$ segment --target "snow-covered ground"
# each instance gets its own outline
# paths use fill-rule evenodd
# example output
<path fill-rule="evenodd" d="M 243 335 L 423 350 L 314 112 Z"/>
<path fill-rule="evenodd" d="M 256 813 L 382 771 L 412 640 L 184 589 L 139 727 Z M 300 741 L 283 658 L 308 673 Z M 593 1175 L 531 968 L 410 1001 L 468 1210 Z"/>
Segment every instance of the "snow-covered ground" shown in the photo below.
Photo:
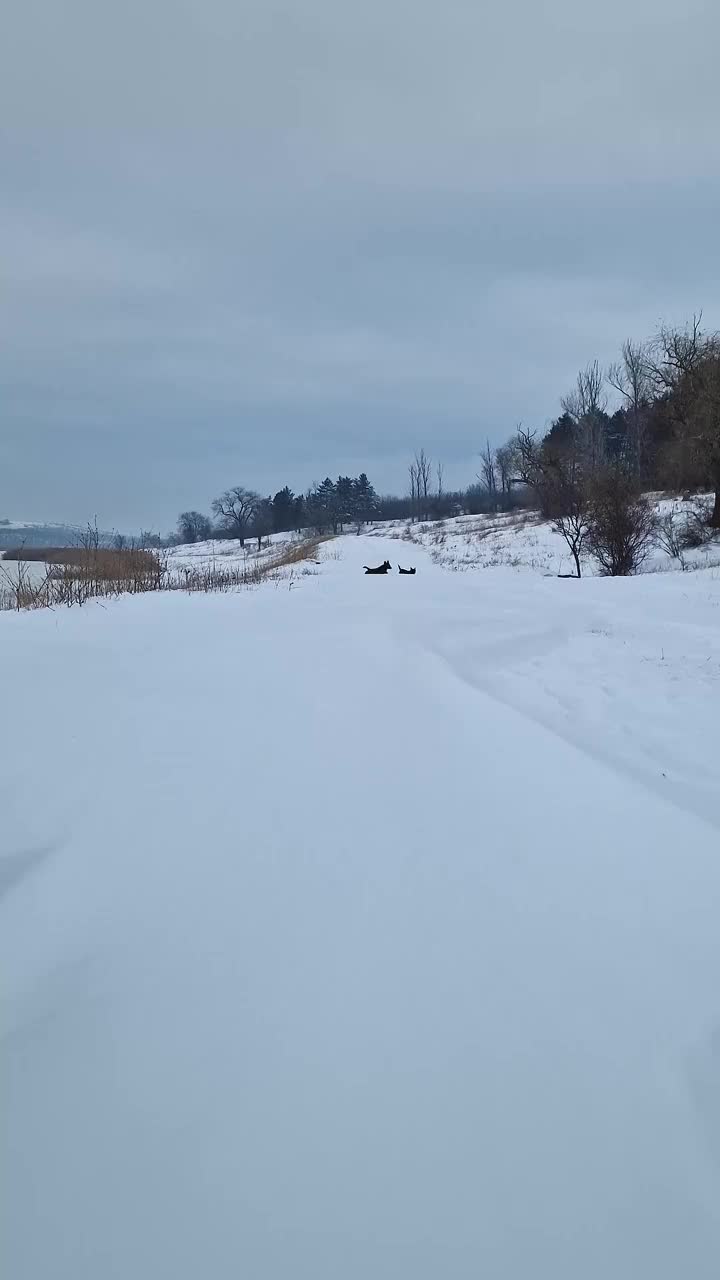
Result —
<path fill-rule="evenodd" d="M 209 540 L 190 544 L 183 544 L 168 549 L 166 553 L 169 567 L 171 571 L 178 568 L 204 566 L 215 564 L 221 566 L 243 567 L 265 562 L 276 557 L 289 547 L 298 543 L 303 538 L 293 533 L 272 534 L 262 539 L 262 546 L 258 548 L 257 539 L 247 538 L 243 547 L 238 539 Z"/>
<path fill-rule="evenodd" d="M 720 1248 L 720 770 L 713 732 L 720 690 L 720 573 L 706 572 L 570 582 L 500 567 L 483 574 L 447 572 L 420 547 L 381 537 L 342 538 L 314 576 L 230 595 L 152 595 L 54 613 L 0 616 L 5 672 L 0 779 L 0 971 L 2 975 L 0 1269 L 14 1280 L 55 1278 L 373 1280 L 551 1277 L 555 1280 L 716 1280 Z M 365 577 L 361 566 L 387 558 L 417 565 L 416 577 Z"/>
<path fill-rule="evenodd" d="M 465 516 L 439 521 L 412 523 L 398 521 L 375 525 L 372 532 L 380 538 L 390 537 L 427 550 L 436 563 L 455 571 L 500 568 L 553 575 L 575 573 L 574 562 L 562 535 L 554 531 L 551 524 L 532 511 L 520 511 L 507 514 Z M 720 540 L 709 540 L 704 546 L 684 551 L 681 559 L 674 558 L 658 543 L 651 545 L 641 572 L 675 572 L 720 567 Z M 698 494 L 688 502 L 651 493 L 648 497 L 658 518 L 671 516 L 676 529 L 683 530 L 694 509 L 707 508 L 710 498 Z M 588 575 L 598 572 L 591 556 L 583 557 L 583 572 Z M 403 551 L 396 547 L 396 555 L 402 557 Z"/>

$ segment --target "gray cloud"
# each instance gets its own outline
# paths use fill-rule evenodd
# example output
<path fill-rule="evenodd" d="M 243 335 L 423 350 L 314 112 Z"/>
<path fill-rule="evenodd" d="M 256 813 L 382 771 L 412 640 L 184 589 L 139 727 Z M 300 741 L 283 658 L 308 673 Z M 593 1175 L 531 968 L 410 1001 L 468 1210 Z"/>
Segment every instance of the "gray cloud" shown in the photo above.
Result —
<path fill-rule="evenodd" d="M 89 0 L 73 0 L 53 10 L 32 0 L 7 21 L 0 61 L 2 291 L 0 295 L 0 514 L 79 519 L 96 512 L 106 524 L 167 526 L 182 505 L 205 506 L 226 482 L 301 486 L 326 472 L 363 464 L 382 488 L 404 485 L 404 457 L 418 442 L 445 460 L 457 481 L 470 479 L 484 435 L 499 442 L 519 419 L 543 425 L 579 366 L 592 357 L 610 359 L 624 335 L 649 333 L 661 317 L 681 320 L 701 305 L 710 324 L 720 315 L 716 266 L 720 181 L 715 133 L 720 95 L 714 66 L 720 19 L 709 1 L 614 0 L 591 12 L 567 0 L 542 7 L 517 0 L 488 14 L 475 0 L 434 7 L 400 0 L 349 7 L 327 0 L 128 4 L 110 10 Z"/>

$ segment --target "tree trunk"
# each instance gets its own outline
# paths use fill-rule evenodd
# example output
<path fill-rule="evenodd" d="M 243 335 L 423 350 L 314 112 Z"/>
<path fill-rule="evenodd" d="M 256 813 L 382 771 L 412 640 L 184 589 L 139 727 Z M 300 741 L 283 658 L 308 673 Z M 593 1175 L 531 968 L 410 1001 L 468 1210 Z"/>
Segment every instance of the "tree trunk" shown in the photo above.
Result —
<path fill-rule="evenodd" d="M 573 558 L 574 558 L 577 572 L 577 577 L 581 579 L 581 566 L 579 556 L 577 550 L 573 546 L 572 550 Z"/>
<path fill-rule="evenodd" d="M 711 527 L 716 529 L 720 528 L 720 472 L 716 471 L 714 478 L 715 482 L 715 495 L 713 511 L 710 522 Z"/>

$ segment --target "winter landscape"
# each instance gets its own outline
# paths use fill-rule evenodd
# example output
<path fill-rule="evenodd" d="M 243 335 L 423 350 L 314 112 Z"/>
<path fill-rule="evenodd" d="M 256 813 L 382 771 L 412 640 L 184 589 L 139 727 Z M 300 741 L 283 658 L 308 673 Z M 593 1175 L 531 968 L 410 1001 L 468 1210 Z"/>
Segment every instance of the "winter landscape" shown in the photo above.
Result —
<path fill-rule="evenodd" d="M 489 5 L 472 0 L 229 0 L 30 3 L 3 11 L 0 84 L 0 1280 L 719 1280 L 720 1266 L 720 298 L 717 267 L 720 6 L 707 0 L 548 0 Z"/>
<path fill-rule="evenodd" d="M 562 543 L 542 522 L 509 527 L 486 567 L 487 536 L 468 538 L 468 517 L 440 527 L 396 525 L 322 541 L 310 560 L 283 567 L 259 585 L 210 594 L 169 591 L 0 615 L 5 736 L 13 743 L 0 780 L 3 833 L 0 964 L 3 975 L 3 1139 L 5 1248 L 11 1276 L 281 1276 L 348 1276 L 714 1277 L 720 1249 L 720 930 L 720 793 L 714 740 L 720 677 L 720 571 L 714 567 L 566 581 L 555 576 Z M 476 548 L 476 565 L 458 573 L 437 554 L 438 545 Z M 211 543 L 173 550 L 185 564 L 213 555 Z M 388 558 L 394 572 L 375 578 L 363 570 Z"/>

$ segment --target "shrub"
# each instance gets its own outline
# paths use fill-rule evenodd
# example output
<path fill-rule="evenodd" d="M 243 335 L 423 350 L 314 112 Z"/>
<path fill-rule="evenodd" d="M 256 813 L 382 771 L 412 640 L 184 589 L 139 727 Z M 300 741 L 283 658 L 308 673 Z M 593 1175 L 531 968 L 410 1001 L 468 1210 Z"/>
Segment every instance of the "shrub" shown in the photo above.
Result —
<path fill-rule="evenodd" d="M 677 520 L 675 511 L 670 511 L 656 518 L 656 540 L 658 544 L 669 556 L 678 561 L 682 569 L 686 568 L 683 552 L 686 545 L 684 538 L 684 532 Z"/>
<path fill-rule="evenodd" d="M 597 473 L 590 484 L 589 497 L 587 546 L 605 576 L 630 576 L 638 571 L 650 550 L 656 527 L 652 506 L 638 491 L 634 480 L 620 467 L 607 467 Z"/>
<path fill-rule="evenodd" d="M 699 502 L 695 502 L 688 511 L 685 518 L 685 523 L 682 535 L 682 544 L 684 549 L 697 549 L 706 545 L 713 537 L 715 532 L 710 523 L 710 515 L 706 504 Z"/>

